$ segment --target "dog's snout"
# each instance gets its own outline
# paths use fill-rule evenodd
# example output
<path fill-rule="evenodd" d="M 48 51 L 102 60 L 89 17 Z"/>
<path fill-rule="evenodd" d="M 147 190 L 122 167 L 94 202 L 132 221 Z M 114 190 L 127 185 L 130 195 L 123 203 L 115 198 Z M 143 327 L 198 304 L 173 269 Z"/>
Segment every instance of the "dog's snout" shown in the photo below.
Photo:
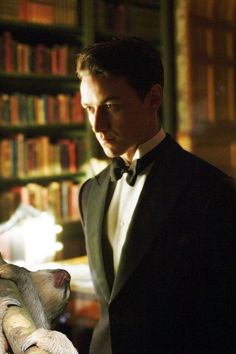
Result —
<path fill-rule="evenodd" d="M 70 275 L 66 270 L 62 269 L 55 269 L 57 270 L 53 270 L 54 278 L 54 284 L 56 288 L 63 288 L 68 285 L 69 281 L 70 283 L 71 277 Z"/>

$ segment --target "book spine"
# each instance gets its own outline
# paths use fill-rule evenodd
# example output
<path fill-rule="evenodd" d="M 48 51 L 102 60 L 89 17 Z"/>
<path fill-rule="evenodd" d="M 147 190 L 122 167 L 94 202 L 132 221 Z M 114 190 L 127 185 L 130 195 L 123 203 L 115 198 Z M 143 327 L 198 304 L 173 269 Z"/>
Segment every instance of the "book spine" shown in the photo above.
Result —
<path fill-rule="evenodd" d="M 84 113 L 81 103 L 81 96 L 79 91 L 78 90 L 71 98 L 71 120 L 73 123 L 82 124 L 83 124 L 85 120 Z"/>
<path fill-rule="evenodd" d="M 0 169 L 1 177 L 6 178 L 12 177 L 12 141 L 9 139 L 2 139 L 0 142 Z"/>
<path fill-rule="evenodd" d="M 6 94 L 4 94 L 2 95 L 1 104 L 1 115 L 0 120 L 1 118 L 1 124 L 4 125 L 8 125 L 10 123 L 11 117 L 10 99 L 10 95 Z"/>
<path fill-rule="evenodd" d="M 24 149 L 24 135 L 22 134 L 18 134 L 16 138 L 17 142 L 17 163 L 16 161 L 17 167 L 16 172 L 16 176 L 21 178 L 21 177 L 25 176 L 27 172 L 25 168 L 25 164 Z"/>
<path fill-rule="evenodd" d="M 3 33 L 3 42 L 4 50 L 5 66 L 4 68 L 6 72 L 11 73 L 13 72 L 13 39 L 12 34 L 8 31 L 7 31 Z"/>

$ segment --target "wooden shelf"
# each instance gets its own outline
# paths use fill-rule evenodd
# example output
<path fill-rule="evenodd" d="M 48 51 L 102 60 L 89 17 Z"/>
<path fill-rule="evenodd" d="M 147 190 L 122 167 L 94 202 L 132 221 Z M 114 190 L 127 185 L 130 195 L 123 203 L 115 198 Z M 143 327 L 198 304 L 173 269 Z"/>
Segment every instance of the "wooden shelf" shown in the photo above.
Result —
<path fill-rule="evenodd" d="M 1 18 L 0 23 L 0 31 L 10 31 L 19 38 L 28 39 L 27 42 L 33 43 L 43 39 L 43 43 L 55 43 L 55 39 L 57 43 L 66 43 L 71 44 L 78 43 L 82 44 L 83 40 L 82 27 L 74 27 L 53 25 L 32 23 L 28 22 L 10 21 L 2 20 Z"/>
<path fill-rule="evenodd" d="M 7 92 L 5 93 L 17 92 L 33 94 L 45 93 L 46 91 L 48 94 L 53 93 L 62 93 L 64 92 L 69 93 L 73 93 L 79 89 L 79 80 L 74 76 L 43 75 L 35 74 L 28 74 L 10 73 L 0 72 L 0 92 Z"/>
<path fill-rule="evenodd" d="M 59 137 L 67 137 L 74 138 L 83 137 L 87 134 L 85 124 L 68 124 L 61 124 L 39 125 L 4 125 L 0 125 L 0 137 L 9 137 L 13 134 L 22 133 L 26 136 L 34 136 L 45 135 Z"/>
<path fill-rule="evenodd" d="M 85 175 L 82 173 L 76 172 L 78 173 L 65 173 L 56 175 L 44 176 L 40 175 L 38 176 L 31 176 L 19 178 L 0 178 L 0 189 L 13 186 L 15 185 L 20 186 L 25 185 L 29 183 L 34 183 L 47 184 L 54 181 L 58 182 L 59 181 L 68 180 L 72 180 L 79 183 L 80 179 Z"/>

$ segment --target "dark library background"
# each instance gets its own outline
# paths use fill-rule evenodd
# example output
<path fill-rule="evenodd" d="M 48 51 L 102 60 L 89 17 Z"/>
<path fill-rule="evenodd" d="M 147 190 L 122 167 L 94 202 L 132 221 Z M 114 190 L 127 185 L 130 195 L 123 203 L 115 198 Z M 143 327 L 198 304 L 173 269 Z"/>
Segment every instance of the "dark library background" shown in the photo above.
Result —
<path fill-rule="evenodd" d="M 219 1 L 215 0 L 125 0 L 121 1 L 103 0 L 0 0 L 0 226 L 11 220 L 19 206 L 28 205 L 40 211 L 50 211 L 60 232 L 54 236 L 57 246 L 51 260 L 62 262 L 80 257 L 83 266 L 86 262 L 86 251 L 78 214 L 77 199 L 79 187 L 84 180 L 98 171 L 106 164 L 106 160 L 93 137 L 80 104 L 79 82 L 75 75 L 75 56 L 83 46 L 119 35 L 128 34 L 143 37 L 160 51 L 165 69 L 165 88 L 162 114 L 165 129 L 175 137 L 183 147 L 217 166 L 236 178 L 236 62 L 236 0 Z M 81 354 L 87 354 L 91 334 L 98 317 L 98 306 L 92 292 L 80 291 L 76 288 L 72 292 L 72 296 L 66 312 L 61 316 L 55 326 L 69 336 Z M 0 235 L 6 258 L 15 260 L 15 251 L 8 237 Z"/>

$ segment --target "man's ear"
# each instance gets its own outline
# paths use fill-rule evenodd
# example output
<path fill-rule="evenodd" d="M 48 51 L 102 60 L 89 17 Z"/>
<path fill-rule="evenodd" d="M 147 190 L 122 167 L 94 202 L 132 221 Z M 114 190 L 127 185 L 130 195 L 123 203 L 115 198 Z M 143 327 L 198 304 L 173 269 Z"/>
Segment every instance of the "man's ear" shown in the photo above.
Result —
<path fill-rule="evenodd" d="M 151 107 L 157 110 L 158 111 L 162 103 L 163 97 L 163 89 L 161 85 L 157 84 L 154 84 L 150 89 L 147 95 L 148 98 L 150 103 Z"/>

